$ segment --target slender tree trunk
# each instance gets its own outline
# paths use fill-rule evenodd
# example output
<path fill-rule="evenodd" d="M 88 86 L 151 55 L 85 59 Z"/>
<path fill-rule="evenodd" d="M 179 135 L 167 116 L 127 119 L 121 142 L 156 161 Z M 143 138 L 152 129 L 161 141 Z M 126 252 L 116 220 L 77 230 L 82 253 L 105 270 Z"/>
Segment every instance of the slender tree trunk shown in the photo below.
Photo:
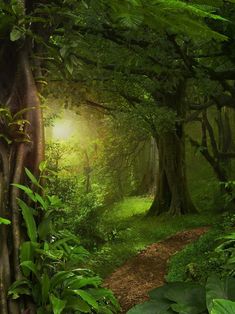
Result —
<path fill-rule="evenodd" d="M 16 303 L 7 297 L 7 292 L 10 284 L 16 280 L 21 279 L 21 272 L 19 262 L 19 250 L 21 242 L 25 237 L 25 231 L 21 226 L 21 216 L 17 204 L 17 200 L 20 190 L 10 184 L 15 183 L 24 183 L 24 167 L 29 168 L 36 176 L 38 172 L 39 163 L 44 159 L 44 141 L 42 115 L 37 90 L 32 73 L 29 60 L 29 52 L 26 45 L 19 48 L 16 44 L 9 43 L 4 47 L 3 56 L 0 62 L 0 103 L 11 112 L 11 115 L 19 114 L 18 118 L 29 121 L 23 125 L 8 125 L 0 112 L 0 133 L 6 137 L 0 137 L 0 185 L 1 189 L 0 204 L 0 216 L 10 219 L 12 225 L 8 226 L 0 226 L 0 240 L 1 244 L 0 253 L 0 314 L 17 314 L 21 313 L 21 309 L 28 309 L 23 299 Z M 9 138 L 8 142 L 4 139 Z M 34 313 L 33 309 L 30 313 Z"/>

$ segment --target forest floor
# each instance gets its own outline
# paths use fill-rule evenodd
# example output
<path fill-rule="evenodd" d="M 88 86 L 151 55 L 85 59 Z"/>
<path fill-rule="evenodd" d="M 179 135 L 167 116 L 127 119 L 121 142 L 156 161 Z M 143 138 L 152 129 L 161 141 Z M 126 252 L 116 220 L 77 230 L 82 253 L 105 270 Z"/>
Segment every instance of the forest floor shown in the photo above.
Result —
<path fill-rule="evenodd" d="M 121 306 L 122 310 L 120 313 L 126 313 L 131 307 L 148 299 L 147 292 L 155 288 L 164 284 L 165 280 L 164 280 L 167 270 L 167 262 L 172 255 L 181 250 L 188 244 L 196 240 L 204 233 L 208 230 L 208 227 L 201 227 L 178 233 L 159 242 L 153 244 L 149 246 L 134 257 L 130 259 L 120 267 L 115 270 L 110 276 L 106 278 L 104 285 L 112 290 L 116 296 Z"/>

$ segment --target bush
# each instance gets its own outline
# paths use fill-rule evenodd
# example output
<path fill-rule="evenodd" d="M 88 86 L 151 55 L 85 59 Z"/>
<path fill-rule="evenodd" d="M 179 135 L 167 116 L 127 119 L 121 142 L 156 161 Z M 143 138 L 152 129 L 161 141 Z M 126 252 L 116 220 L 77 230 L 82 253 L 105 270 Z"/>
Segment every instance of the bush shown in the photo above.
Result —
<path fill-rule="evenodd" d="M 117 302 L 111 291 L 101 287 L 102 280 L 91 271 L 83 266 L 87 261 L 89 254 L 82 246 L 78 238 L 70 232 L 57 231 L 54 224 L 55 218 L 62 204 L 58 197 L 48 195 L 41 185 L 40 180 L 37 180 L 27 168 L 26 173 L 35 189 L 32 189 L 23 185 L 15 184 L 15 186 L 24 191 L 30 201 L 26 203 L 23 199 L 18 199 L 19 207 L 22 213 L 25 228 L 26 228 L 28 239 L 21 244 L 20 253 L 20 263 L 23 278 L 14 282 L 7 293 L 13 299 L 17 299 L 21 296 L 32 298 L 37 309 L 37 314 L 52 314 L 94 313 L 106 314 L 117 313 L 119 307 Z"/>

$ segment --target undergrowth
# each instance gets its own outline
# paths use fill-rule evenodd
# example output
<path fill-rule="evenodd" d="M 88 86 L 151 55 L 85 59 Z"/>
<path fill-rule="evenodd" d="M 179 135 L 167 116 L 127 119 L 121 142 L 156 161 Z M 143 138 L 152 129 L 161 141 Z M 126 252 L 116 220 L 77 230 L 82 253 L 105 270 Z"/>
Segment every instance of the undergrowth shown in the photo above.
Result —
<path fill-rule="evenodd" d="M 216 222 L 218 215 L 212 214 L 209 212 L 205 212 L 195 215 L 189 215 L 178 217 L 170 217 L 167 215 L 163 215 L 159 217 L 146 217 L 146 213 L 151 203 L 151 198 L 132 197 L 124 199 L 122 202 L 117 203 L 112 207 L 105 210 L 99 218 L 98 226 L 97 227 L 106 237 L 106 243 L 99 248 L 93 250 L 91 265 L 103 278 L 107 276 L 127 260 L 145 248 L 146 246 L 165 238 L 178 232 L 203 226 L 208 226 Z"/>

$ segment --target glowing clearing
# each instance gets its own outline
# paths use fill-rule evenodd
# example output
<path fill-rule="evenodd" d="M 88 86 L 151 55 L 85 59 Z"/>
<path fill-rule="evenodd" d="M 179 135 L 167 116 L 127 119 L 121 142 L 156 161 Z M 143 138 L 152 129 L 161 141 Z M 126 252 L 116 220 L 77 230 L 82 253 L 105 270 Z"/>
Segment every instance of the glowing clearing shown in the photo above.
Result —
<path fill-rule="evenodd" d="M 72 124 L 71 120 L 59 120 L 61 121 L 57 121 L 53 128 L 53 138 L 59 140 L 65 140 L 69 138 L 73 135 L 74 135 L 75 131 Z"/>

